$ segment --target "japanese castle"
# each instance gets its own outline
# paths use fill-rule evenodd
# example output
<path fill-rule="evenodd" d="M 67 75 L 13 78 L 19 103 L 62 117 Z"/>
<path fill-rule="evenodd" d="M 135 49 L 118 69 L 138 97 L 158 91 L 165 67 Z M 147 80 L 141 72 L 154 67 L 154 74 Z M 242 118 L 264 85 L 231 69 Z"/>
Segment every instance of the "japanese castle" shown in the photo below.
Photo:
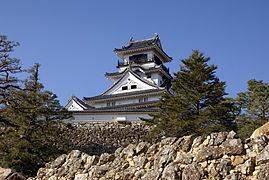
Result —
<path fill-rule="evenodd" d="M 149 113 L 153 113 L 156 109 L 156 104 L 165 93 L 170 93 L 171 81 L 171 76 L 168 68 L 162 64 L 169 62 L 173 59 L 167 55 L 162 48 L 158 35 L 156 34 L 154 38 L 136 41 L 130 38 L 129 45 L 118 49 L 115 48 L 114 51 L 122 60 L 118 62 L 117 68 L 119 69 L 118 72 L 106 73 L 105 76 L 114 83 L 113 85 L 100 95 L 92 97 L 85 97 L 81 100 L 73 95 L 69 100 L 65 107 L 66 108 L 73 113 L 74 119 L 71 121 L 140 121 L 140 117 L 146 118 L 150 118 Z"/>

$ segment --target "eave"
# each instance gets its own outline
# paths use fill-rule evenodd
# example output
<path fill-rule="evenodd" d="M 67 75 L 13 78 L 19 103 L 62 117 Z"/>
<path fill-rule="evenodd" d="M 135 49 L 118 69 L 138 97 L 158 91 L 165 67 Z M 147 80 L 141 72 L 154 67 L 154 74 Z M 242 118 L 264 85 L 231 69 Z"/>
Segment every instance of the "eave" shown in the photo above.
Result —
<path fill-rule="evenodd" d="M 144 111 L 139 109 L 140 110 L 113 110 L 115 111 L 111 110 L 104 110 L 88 111 L 69 111 L 73 113 L 73 115 L 95 115 L 97 114 L 104 115 L 102 114 L 107 115 L 116 115 L 133 114 L 145 114 L 154 113 L 156 112 L 155 109 L 145 110 Z"/>
<path fill-rule="evenodd" d="M 104 95 L 92 97 L 88 98 L 86 97 L 82 98 L 89 103 L 103 102 L 107 102 L 111 101 L 127 99 L 135 98 L 148 96 L 161 95 L 165 93 L 170 93 L 164 88 L 160 89 L 151 90 L 137 91 L 125 93 L 121 93 L 112 95 Z M 151 91 L 153 92 L 150 92 Z"/>
<path fill-rule="evenodd" d="M 140 48 L 128 50 L 121 50 L 115 49 L 114 51 L 117 55 L 123 59 L 124 59 L 124 55 L 129 55 L 135 53 L 143 52 L 145 51 L 154 50 L 159 59 L 164 63 L 169 62 L 173 61 L 172 60 L 172 57 L 170 57 L 160 48 L 156 45 L 151 45 L 151 46 Z"/>

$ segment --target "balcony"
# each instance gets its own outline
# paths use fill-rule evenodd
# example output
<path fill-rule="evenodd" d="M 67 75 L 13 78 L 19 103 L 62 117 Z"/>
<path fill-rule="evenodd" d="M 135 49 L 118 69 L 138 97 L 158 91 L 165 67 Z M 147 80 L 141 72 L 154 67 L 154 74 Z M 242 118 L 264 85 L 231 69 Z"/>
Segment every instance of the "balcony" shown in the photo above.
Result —
<path fill-rule="evenodd" d="M 117 68 L 118 68 L 122 66 L 127 66 L 129 64 L 124 62 L 125 61 L 119 61 L 118 59 L 118 63 Z"/>

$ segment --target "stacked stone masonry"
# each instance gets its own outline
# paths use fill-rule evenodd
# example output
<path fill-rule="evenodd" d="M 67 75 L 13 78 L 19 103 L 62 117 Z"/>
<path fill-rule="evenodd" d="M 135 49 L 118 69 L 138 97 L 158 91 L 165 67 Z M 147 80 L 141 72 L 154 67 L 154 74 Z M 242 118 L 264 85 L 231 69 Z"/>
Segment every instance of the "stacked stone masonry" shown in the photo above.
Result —
<path fill-rule="evenodd" d="M 197 137 L 191 136 L 187 136 L 179 138 L 172 137 L 166 138 L 157 143 L 141 142 L 137 144 L 130 144 L 124 148 L 118 148 L 113 154 L 104 153 L 100 155 L 89 155 L 78 150 L 74 150 L 67 154 L 62 155 L 55 160 L 46 164 L 46 167 L 39 169 L 37 176 L 28 180 L 74 180 L 115 180 L 125 180 L 129 179 L 136 180 L 140 179 L 145 180 L 203 180 L 207 179 L 212 180 L 253 180 L 257 179 L 262 180 L 269 179 L 269 147 L 268 140 L 265 136 L 260 136 L 253 140 L 243 143 L 236 135 L 233 131 L 227 132 L 213 133 L 207 136 L 201 136 Z"/>
<path fill-rule="evenodd" d="M 113 153 L 117 148 L 121 147 L 125 147 L 130 144 L 137 144 L 141 141 L 143 136 L 149 132 L 150 128 L 143 123 L 137 123 L 133 122 L 125 123 L 103 122 L 97 122 L 85 123 L 80 122 L 76 123 L 62 123 L 62 130 L 63 134 L 68 136 L 70 144 L 73 149 L 77 149 L 89 154 L 90 155 L 99 155 L 103 153 Z"/>

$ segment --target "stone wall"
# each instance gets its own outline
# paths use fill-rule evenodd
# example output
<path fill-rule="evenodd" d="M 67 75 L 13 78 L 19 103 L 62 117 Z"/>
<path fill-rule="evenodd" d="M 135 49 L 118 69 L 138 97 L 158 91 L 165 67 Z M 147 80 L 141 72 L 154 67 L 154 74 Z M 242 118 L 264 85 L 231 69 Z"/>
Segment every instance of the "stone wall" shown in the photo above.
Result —
<path fill-rule="evenodd" d="M 63 135 L 67 135 L 72 149 L 78 149 L 82 151 L 91 155 L 99 155 L 103 153 L 113 153 L 117 148 L 121 147 L 125 147 L 130 144 L 137 144 L 142 140 L 142 136 L 146 135 L 149 131 L 150 128 L 143 123 L 142 122 L 138 123 L 133 122 L 133 123 L 102 122 L 97 122 L 85 123 L 79 122 L 81 123 L 63 123 L 62 126 Z"/>
<path fill-rule="evenodd" d="M 218 180 L 223 179 L 227 180 L 264 179 L 268 179 L 269 175 L 269 146 L 268 141 L 263 135 L 251 141 L 244 143 L 239 139 L 233 131 L 227 132 L 213 133 L 207 136 L 201 136 L 197 137 L 191 136 L 187 136 L 180 138 L 171 137 L 164 139 L 157 143 L 140 142 L 138 145 L 130 144 L 124 148 L 118 148 L 113 154 L 104 153 L 99 156 L 95 155 L 91 156 L 78 150 L 74 150 L 68 154 L 61 155 L 56 160 L 46 164 L 46 167 L 39 169 L 36 177 L 28 180 L 47 179 L 53 180 L 56 179 L 73 179 L 77 180 L 92 179 L 100 180 L 111 179 L 136 179 L 153 180 L 157 179 L 164 180 L 174 180 L 178 179 L 187 180 L 198 180 L 203 179 Z"/>

